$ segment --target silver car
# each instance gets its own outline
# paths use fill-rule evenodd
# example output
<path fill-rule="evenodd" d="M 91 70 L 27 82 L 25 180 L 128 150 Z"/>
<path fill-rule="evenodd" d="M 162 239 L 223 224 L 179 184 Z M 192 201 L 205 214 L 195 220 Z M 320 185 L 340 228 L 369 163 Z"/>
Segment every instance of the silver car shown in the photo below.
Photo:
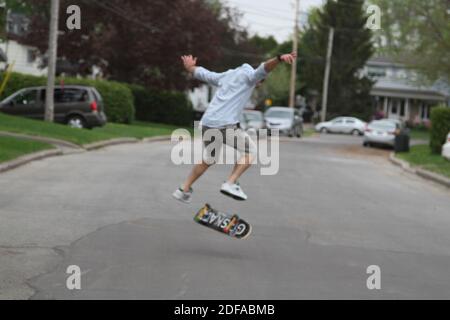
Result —
<path fill-rule="evenodd" d="M 364 133 L 364 137 L 363 146 L 371 146 L 375 144 L 379 145 L 383 145 L 394 146 L 395 140 L 396 135 L 400 132 L 401 128 L 399 124 L 393 121 L 387 120 L 379 120 L 369 123 Z"/>
<path fill-rule="evenodd" d="M 264 118 L 265 116 L 266 125 L 270 134 L 273 129 L 278 129 L 281 134 L 286 134 L 291 137 L 295 136 L 300 138 L 303 134 L 303 120 L 299 113 L 297 109 L 286 107 L 270 107 L 265 113 Z"/>
<path fill-rule="evenodd" d="M 253 110 L 244 110 L 244 111 L 241 116 L 240 121 L 240 125 L 243 130 L 256 129 L 254 130 L 264 129 L 265 127 L 265 122 L 263 113 L 259 111 Z"/>
<path fill-rule="evenodd" d="M 366 127 L 367 123 L 357 118 L 351 117 L 338 117 L 334 119 L 326 122 L 320 122 L 315 126 L 315 130 L 322 133 L 343 133 L 355 135 L 363 135 L 364 131 Z"/>

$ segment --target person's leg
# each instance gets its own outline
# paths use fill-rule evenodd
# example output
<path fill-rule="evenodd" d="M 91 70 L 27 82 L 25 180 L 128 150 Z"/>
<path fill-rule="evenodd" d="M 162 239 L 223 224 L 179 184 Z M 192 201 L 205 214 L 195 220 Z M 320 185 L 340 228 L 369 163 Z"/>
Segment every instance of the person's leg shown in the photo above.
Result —
<path fill-rule="evenodd" d="M 184 192 L 189 192 L 194 182 L 204 174 L 204 172 L 212 165 L 209 165 L 203 161 L 201 162 L 203 163 L 197 164 L 195 165 L 188 177 L 182 186 Z"/>
<path fill-rule="evenodd" d="M 183 192 L 190 192 L 193 184 L 205 173 L 208 168 L 217 162 L 217 158 L 220 152 L 223 142 L 222 134 L 220 130 L 212 128 L 206 127 L 202 127 L 202 137 L 204 149 L 203 150 L 203 158 L 201 163 L 194 166 L 186 180 L 182 186 Z"/>
<path fill-rule="evenodd" d="M 227 182 L 231 184 L 235 184 L 245 171 L 249 169 L 255 157 L 251 154 L 245 154 L 235 165 L 227 181 Z"/>

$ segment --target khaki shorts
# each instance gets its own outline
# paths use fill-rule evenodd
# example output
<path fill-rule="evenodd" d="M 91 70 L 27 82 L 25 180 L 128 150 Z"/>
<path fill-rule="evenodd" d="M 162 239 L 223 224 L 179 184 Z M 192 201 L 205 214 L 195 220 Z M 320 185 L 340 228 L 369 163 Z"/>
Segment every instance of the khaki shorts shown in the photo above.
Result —
<path fill-rule="evenodd" d="M 256 145 L 249 135 L 243 130 L 238 127 L 238 125 L 231 125 L 221 128 L 213 128 L 202 126 L 202 139 L 205 149 L 203 155 L 203 160 L 207 163 L 216 163 L 219 154 L 224 144 L 229 146 L 242 153 L 256 155 Z"/>

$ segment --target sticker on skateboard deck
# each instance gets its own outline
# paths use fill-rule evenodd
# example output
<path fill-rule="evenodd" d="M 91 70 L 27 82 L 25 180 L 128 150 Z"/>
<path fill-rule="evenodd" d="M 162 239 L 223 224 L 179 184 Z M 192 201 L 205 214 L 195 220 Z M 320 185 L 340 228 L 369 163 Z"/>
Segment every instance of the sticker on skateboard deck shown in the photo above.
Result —
<path fill-rule="evenodd" d="M 207 203 L 203 208 L 201 208 L 194 218 L 194 221 L 202 225 L 225 234 L 231 237 L 239 239 L 244 239 L 250 235 L 252 227 L 244 220 L 235 215 L 228 214 L 220 212 L 214 209 Z"/>

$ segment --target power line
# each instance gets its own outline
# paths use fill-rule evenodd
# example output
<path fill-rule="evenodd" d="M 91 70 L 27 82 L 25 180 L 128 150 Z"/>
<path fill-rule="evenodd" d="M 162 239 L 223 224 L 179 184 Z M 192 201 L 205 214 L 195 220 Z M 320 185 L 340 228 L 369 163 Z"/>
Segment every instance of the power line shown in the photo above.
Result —
<path fill-rule="evenodd" d="M 160 31 L 158 28 L 151 26 L 147 25 L 147 24 L 140 21 L 139 20 L 128 17 L 125 13 L 118 8 L 113 6 L 112 4 L 109 4 L 109 6 L 104 3 L 100 1 L 94 0 L 84 0 L 82 1 L 87 1 L 95 4 L 98 6 L 102 7 L 102 8 L 111 12 L 119 16 L 128 21 L 147 29 L 153 33 Z"/>

